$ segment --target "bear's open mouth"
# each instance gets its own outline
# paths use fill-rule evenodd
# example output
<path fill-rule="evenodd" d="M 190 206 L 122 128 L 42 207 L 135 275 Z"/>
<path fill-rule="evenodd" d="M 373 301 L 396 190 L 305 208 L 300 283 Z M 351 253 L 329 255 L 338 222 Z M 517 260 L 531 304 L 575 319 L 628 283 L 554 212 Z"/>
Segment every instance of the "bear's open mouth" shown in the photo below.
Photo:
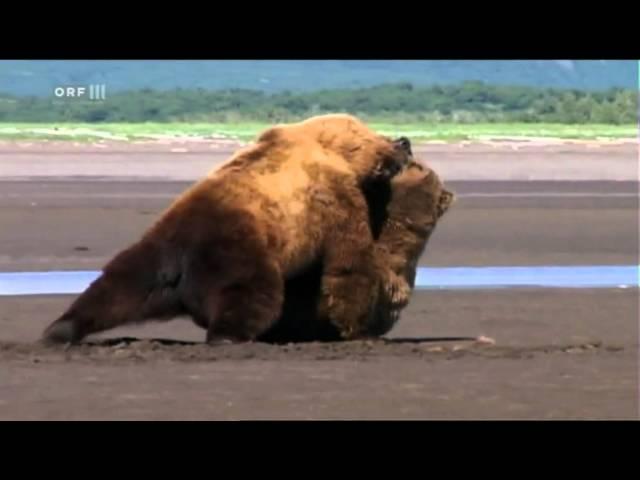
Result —
<path fill-rule="evenodd" d="M 405 168 L 407 164 L 401 164 L 395 161 L 387 161 L 383 162 L 377 166 L 374 172 L 374 177 L 380 179 L 390 179 L 398 174 Z"/>

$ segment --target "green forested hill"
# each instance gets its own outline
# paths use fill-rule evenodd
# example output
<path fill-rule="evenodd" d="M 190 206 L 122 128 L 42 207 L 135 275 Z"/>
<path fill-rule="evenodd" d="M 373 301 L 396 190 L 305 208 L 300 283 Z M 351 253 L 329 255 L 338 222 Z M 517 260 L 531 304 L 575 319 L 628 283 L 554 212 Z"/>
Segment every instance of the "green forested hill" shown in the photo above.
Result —
<path fill-rule="evenodd" d="M 22 96 L 0 96 L 0 122 L 206 122 L 235 123 L 241 121 L 273 122 L 300 119 L 315 114 L 333 112 L 347 112 L 358 115 L 365 119 L 399 122 L 466 123 L 489 122 L 540 122 L 574 124 L 633 124 L 637 122 L 637 91 L 630 89 L 610 89 L 603 91 L 591 91 L 531 87 L 490 85 L 479 82 L 466 82 L 459 85 L 416 87 L 409 83 L 390 84 L 356 89 L 338 89 L 309 92 L 293 92 L 267 93 L 257 90 L 228 89 L 224 90 L 177 89 L 161 91 L 149 89 L 110 93 L 105 101 L 79 101 L 46 97 Z"/>
<path fill-rule="evenodd" d="M 515 85 L 593 90 L 603 90 L 613 87 L 638 88 L 638 62 L 609 60 L 581 61 L 558 60 L 554 61 L 389 61 L 385 60 L 271 61 L 59 61 L 50 60 L 34 61 L 0 60 L 0 94 L 49 96 L 54 88 L 61 85 L 106 84 L 109 92 L 146 89 L 161 90 L 202 88 L 208 90 L 238 88 L 274 92 L 288 90 L 293 92 L 326 89 L 354 88 L 391 83 L 409 82 L 417 86 L 458 84 L 464 81 L 476 80 L 498 85 Z"/>

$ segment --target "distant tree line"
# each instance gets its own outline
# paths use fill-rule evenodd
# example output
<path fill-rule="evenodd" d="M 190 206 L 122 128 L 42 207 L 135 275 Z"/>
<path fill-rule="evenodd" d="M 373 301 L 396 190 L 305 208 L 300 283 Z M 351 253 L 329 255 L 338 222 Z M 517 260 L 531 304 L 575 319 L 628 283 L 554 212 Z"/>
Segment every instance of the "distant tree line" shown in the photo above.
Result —
<path fill-rule="evenodd" d="M 636 124 L 638 117 L 638 91 L 619 88 L 596 92 L 516 86 L 502 86 L 485 84 L 481 82 L 467 82 L 459 85 L 416 87 L 409 83 L 392 84 L 356 89 L 339 89 L 300 93 L 285 92 L 272 94 L 251 90 L 236 89 L 209 91 L 200 89 L 188 90 L 155 91 L 148 89 L 113 93 L 107 92 L 107 99 L 103 102 L 80 101 L 67 98 L 45 97 L 19 97 L 0 94 L 0 122 L 158 122 L 181 121 L 225 122 L 258 121 L 276 122 L 294 120 L 326 112 L 348 112 L 370 119 L 404 122 L 543 122 L 577 124 L 597 123 L 612 124 Z"/>

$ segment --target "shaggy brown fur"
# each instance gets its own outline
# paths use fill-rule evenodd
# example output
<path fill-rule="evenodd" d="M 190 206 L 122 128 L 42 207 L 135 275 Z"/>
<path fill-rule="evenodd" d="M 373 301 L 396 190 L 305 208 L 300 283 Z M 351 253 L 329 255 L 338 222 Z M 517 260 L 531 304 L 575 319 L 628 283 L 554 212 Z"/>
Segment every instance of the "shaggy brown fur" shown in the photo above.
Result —
<path fill-rule="evenodd" d="M 385 185 L 380 186 L 383 191 L 369 192 L 369 200 L 373 203 L 371 220 L 372 228 L 376 234 L 376 256 L 400 276 L 413 288 L 418 260 L 423 253 L 439 219 L 445 214 L 454 200 L 454 194 L 446 190 L 436 172 L 419 163 L 413 161 L 408 169 L 393 179 L 389 190 L 385 193 Z M 282 318 L 259 339 L 272 342 L 315 341 L 335 341 L 341 338 L 340 333 L 323 315 L 317 304 L 322 282 L 322 263 L 318 262 L 306 271 L 286 283 L 286 292 Z M 374 316 L 368 322 L 357 329 L 361 337 L 385 335 L 396 323 L 405 304 L 395 305 L 382 287 L 378 293 Z M 391 198 L 387 209 L 375 203 L 385 201 L 385 197 Z M 357 301 L 354 293 L 350 301 Z M 334 279 L 330 278 L 326 282 L 331 283 Z"/>
<path fill-rule="evenodd" d="M 167 319 L 183 313 L 191 315 L 195 322 L 206 329 L 208 342 L 253 340 L 268 329 L 281 314 L 285 280 L 309 267 L 317 258 L 322 258 L 325 272 L 320 304 L 323 312 L 345 337 L 351 335 L 356 325 L 365 323 L 372 313 L 369 298 L 381 280 L 391 296 L 401 304 L 407 289 L 401 280 L 376 260 L 363 189 L 364 185 L 389 181 L 411 158 L 410 144 L 407 139 L 392 140 L 374 133 L 356 118 L 346 115 L 324 115 L 296 124 L 276 126 L 260 136 L 256 144 L 240 151 L 225 164 L 184 193 L 139 241 L 119 254 L 104 267 L 102 275 L 43 333 L 45 340 L 55 342 L 76 342 L 89 334 L 148 319 Z M 350 299 L 356 291 L 359 302 Z"/>

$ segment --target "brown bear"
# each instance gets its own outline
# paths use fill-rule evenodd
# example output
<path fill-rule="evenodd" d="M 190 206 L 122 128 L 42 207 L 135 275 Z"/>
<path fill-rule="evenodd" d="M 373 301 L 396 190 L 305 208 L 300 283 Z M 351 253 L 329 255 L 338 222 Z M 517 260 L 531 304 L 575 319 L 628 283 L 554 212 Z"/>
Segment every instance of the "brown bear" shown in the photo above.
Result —
<path fill-rule="evenodd" d="M 372 214 L 370 221 L 376 240 L 376 256 L 396 273 L 405 279 L 412 290 L 415 283 L 417 264 L 439 220 L 449 209 L 455 198 L 454 194 L 445 188 L 439 176 L 430 168 L 418 162 L 411 162 L 408 168 L 393 179 L 390 185 L 379 185 L 383 191 L 368 192 Z M 380 288 L 377 297 L 368 299 L 376 302 L 373 316 L 356 328 L 353 335 L 346 337 L 322 313 L 318 301 L 322 286 L 322 262 L 318 261 L 303 273 L 287 281 L 283 314 L 276 324 L 259 337 L 261 341 L 279 343 L 302 341 L 333 341 L 369 337 L 378 337 L 388 333 L 398 320 L 404 304 L 398 305 L 391 301 L 384 289 Z M 333 279 L 329 278 L 324 282 L 332 283 Z M 350 301 L 358 301 L 353 296 Z"/>
<path fill-rule="evenodd" d="M 394 178 L 392 182 L 393 195 L 389 208 L 388 218 L 376 243 L 376 251 L 390 269 L 406 281 L 411 289 L 414 289 L 418 263 L 438 223 L 451 206 L 455 200 L 455 194 L 446 188 L 437 173 L 428 167 L 417 162 L 412 162 L 407 170 L 399 177 Z M 388 333 L 398 320 L 402 309 L 407 303 L 399 303 L 385 295 L 385 290 L 381 288 L 380 301 L 376 307 L 374 317 L 365 329 L 366 335 L 379 336 Z"/>
<path fill-rule="evenodd" d="M 375 289 L 381 281 L 393 299 L 401 303 L 409 290 L 404 281 L 376 260 L 364 191 L 368 186 L 388 183 L 412 158 L 410 142 L 404 138 L 395 140 L 376 134 L 354 116 L 339 114 L 318 116 L 299 123 L 276 126 L 263 133 L 255 144 L 239 151 L 225 164 L 194 185 L 178 198 L 140 240 L 114 257 L 104 268 L 101 274 L 43 334 L 45 342 L 74 343 L 93 333 L 136 322 L 169 319 L 181 314 L 189 314 L 197 324 L 207 329 L 206 339 L 209 343 L 254 340 L 277 320 L 281 313 L 286 279 L 302 271 L 320 257 L 332 283 L 323 286 L 320 302 L 330 321 L 340 329 L 349 332 L 352 324 L 362 324 L 372 313 L 367 291 Z M 349 300 L 353 292 L 358 292 L 359 302 Z M 352 288 L 343 292 L 342 286 L 351 284 Z"/>

